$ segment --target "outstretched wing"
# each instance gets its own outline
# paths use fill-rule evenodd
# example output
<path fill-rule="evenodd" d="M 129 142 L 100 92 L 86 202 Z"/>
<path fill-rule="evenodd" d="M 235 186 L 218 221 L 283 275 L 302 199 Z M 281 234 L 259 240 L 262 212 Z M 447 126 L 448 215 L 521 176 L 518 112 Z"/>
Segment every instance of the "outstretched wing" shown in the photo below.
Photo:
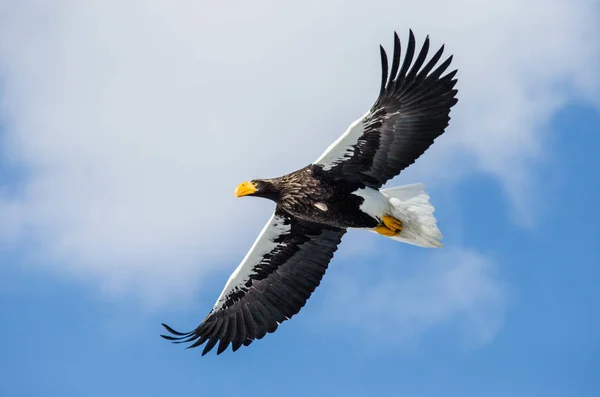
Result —
<path fill-rule="evenodd" d="M 448 125 L 450 109 L 457 103 L 455 85 L 457 81 L 454 77 L 457 71 L 455 70 L 441 77 L 450 64 L 452 56 L 436 67 L 444 49 L 443 45 L 425 65 L 429 47 L 429 37 L 427 37 L 413 64 L 415 49 L 415 38 L 411 30 L 408 44 L 402 65 L 400 67 L 401 49 L 400 41 L 396 32 L 391 70 L 388 77 L 388 60 L 385 50 L 380 45 L 382 69 L 382 77 L 379 97 L 371 109 L 363 117 L 352 123 L 344 134 L 328 148 L 314 164 L 318 164 L 338 178 L 349 180 L 358 180 L 374 188 L 379 188 L 388 180 L 397 175 L 423 154 L 444 131 Z"/>
<path fill-rule="evenodd" d="M 194 342 L 189 347 L 197 347 L 207 342 L 202 354 L 206 354 L 219 342 L 217 354 L 223 353 L 231 342 L 233 352 L 243 345 L 249 345 L 253 340 L 262 338 L 265 334 L 274 332 L 281 323 L 299 312 L 319 284 L 338 245 L 347 230 L 300 220 L 277 209 L 266 225 L 246 256 L 230 277 L 216 303 L 204 321 L 193 332 L 181 333 L 164 324 L 163 325 L 173 336 L 160 335 L 166 339 L 180 342 Z"/>

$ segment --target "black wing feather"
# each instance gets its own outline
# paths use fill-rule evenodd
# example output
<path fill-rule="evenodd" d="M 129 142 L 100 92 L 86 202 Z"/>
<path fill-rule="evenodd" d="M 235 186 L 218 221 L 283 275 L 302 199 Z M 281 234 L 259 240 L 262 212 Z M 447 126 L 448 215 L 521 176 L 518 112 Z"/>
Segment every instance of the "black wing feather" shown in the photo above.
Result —
<path fill-rule="evenodd" d="M 381 82 L 380 91 L 379 95 L 382 96 L 385 91 L 388 75 L 388 61 L 386 53 L 383 47 L 383 46 L 380 45 L 381 64 L 382 66 L 382 75 Z"/>
<path fill-rule="evenodd" d="M 396 84 L 389 86 L 390 95 L 393 95 L 397 88 L 401 88 L 405 82 L 405 78 L 413 58 L 415 50 L 415 37 L 411 29 L 409 32 L 409 42 L 407 48 L 406 54 L 400 71 L 397 76 L 394 76 L 396 80 Z M 394 58 L 401 58 L 401 51 L 397 51 L 399 52 L 394 52 Z M 399 40 L 397 33 L 394 33 L 396 39 Z"/>
<path fill-rule="evenodd" d="M 395 56 L 394 56 L 392 60 L 392 66 L 391 71 L 389 75 L 389 80 L 387 83 L 388 88 L 390 85 L 394 84 L 394 80 L 399 68 L 400 64 L 400 58 Z M 401 52 L 401 43 L 397 34 L 394 34 L 394 50 L 393 54 L 397 54 Z M 382 48 L 385 54 L 385 51 L 382 46 Z"/>

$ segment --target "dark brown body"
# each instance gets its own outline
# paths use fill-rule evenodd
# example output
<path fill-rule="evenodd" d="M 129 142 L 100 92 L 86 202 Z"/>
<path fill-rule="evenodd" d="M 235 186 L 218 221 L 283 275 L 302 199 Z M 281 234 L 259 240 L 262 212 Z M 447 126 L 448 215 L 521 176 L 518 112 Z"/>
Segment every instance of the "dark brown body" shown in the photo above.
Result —
<path fill-rule="evenodd" d="M 345 180 L 334 180 L 330 173 L 324 172 L 321 166 L 312 164 L 292 173 L 277 178 L 253 181 L 259 186 L 259 191 L 253 195 L 270 199 L 276 202 L 278 207 L 288 213 L 300 219 L 342 228 L 354 227 L 356 228 L 375 227 L 381 222 L 361 211 L 360 207 L 365 199 L 351 193 L 366 186 L 360 182 L 349 182 Z M 319 208 L 318 203 L 326 205 L 326 210 Z"/>

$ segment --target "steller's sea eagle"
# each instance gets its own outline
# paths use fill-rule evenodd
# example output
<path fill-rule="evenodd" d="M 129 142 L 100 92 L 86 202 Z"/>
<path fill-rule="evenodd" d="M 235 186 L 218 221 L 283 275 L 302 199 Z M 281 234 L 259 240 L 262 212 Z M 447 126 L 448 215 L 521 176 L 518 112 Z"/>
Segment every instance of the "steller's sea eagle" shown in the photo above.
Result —
<path fill-rule="evenodd" d="M 319 284 L 347 228 L 365 229 L 399 241 L 423 247 L 441 247 L 442 235 L 437 226 L 433 207 L 421 184 L 379 190 L 385 183 L 411 164 L 426 151 L 448 126 L 450 109 L 456 104 L 456 70 L 442 76 L 451 63 L 452 55 L 438 65 L 443 52 L 443 45 L 426 63 L 429 47 L 428 35 L 415 59 L 415 37 L 409 30 L 409 39 L 402 64 L 400 39 L 394 32 L 394 52 L 390 71 L 385 50 L 380 46 L 382 74 L 379 96 L 369 111 L 359 119 L 313 163 L 293 173 L 272 179 L 257 179 L 242 183 L 235 190 L 235 196 L 255 196 L 269 199 L 277 203 L 274 212 L 242 262 L 234 271 L 207 317 L 192 332 L 182 333 L 162 324 L 173 336 L 161 335 L 164 339 L 193 343 L 188 347 L 196 347 L 206 343 L 202 356 L 218 345 L 217 354 L 223 353 L 231 343 L 233 352 L 276 330 L 281 323 L 299 312 Z"/>

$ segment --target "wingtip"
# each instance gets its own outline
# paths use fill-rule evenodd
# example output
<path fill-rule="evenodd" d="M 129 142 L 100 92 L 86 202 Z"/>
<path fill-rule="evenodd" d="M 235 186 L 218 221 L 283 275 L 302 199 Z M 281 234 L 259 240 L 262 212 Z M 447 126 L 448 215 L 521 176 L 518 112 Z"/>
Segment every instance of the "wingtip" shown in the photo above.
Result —
<path fill-rule="evenodd" d="M 186 336 L 190 335 L 193 331 L 189 332 L 180 332 L 175 330 L 171 327 L 168 325 L 164 323 L 161 323 L 162 326 L 170 333 L 174 335 L 181 336 Z"/>
<path fill-rule="evenodd" d="M 394 52 L 395 52 L 401 48 L 401 42 L 399 37 L 396 33 L 395 35 L 394 42 Z"/>

